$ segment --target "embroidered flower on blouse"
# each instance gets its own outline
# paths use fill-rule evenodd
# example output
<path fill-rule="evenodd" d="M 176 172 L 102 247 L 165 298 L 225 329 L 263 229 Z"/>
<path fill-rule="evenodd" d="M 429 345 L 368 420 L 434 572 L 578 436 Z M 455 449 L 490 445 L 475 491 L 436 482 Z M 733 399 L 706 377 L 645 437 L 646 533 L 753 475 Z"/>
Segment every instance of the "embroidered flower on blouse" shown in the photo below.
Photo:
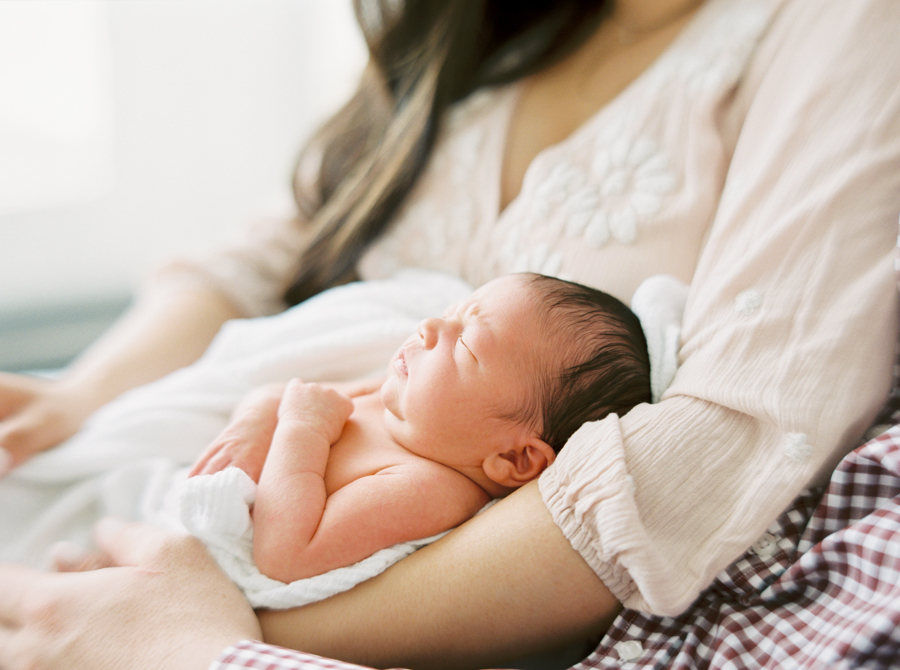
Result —
<path fill-rule="evenodd" d="M 656 214 L 661 208 L 664 196 L 674 188 L 675 179 L 666 157 L 653 141 L 645 138 L 618 137 L 602 145 L 588 173 L 578 166 L 567 163 L 557 163 L 547 176 L 536 188 L 530 217 L 523 221 L 525 232 L 532 227 L 536 218 L 546 218 L 556 209 L 564 213 L 564 232 L 571 237 L 582 236 L 594 248 L 603 247 L 611 237 L 622 243 L 631 244 L 637 240 L 639 223 Z"/>
<path fill-rule="evenodd" d="M 620 136 L 598 153 L 591 167 L 593 173 L 599 184 L 599 206 L 585 226 L 584 233 L 586 240 L 596 247 L 602 246 L 610 236 L 623 243 L 632 244 L 637 238 L 639 222 L 648 219 L 660 211 L 664 197 L 675 187 L 675 179 L 666 156 L 650 138 L 643 137 L 632 139 L 626 136 Z"/>
<path fill-rule="evenodd" d="M 675 186 L 675 178 L 665 154 L 648 138 L 631 139 L 621 134 L 617 125 L 616 132 L 604 133 L 597 141 L 594 161 L 586 168 L 567 161 L 557 161 L 543 179 L 533 187 L 533 195 L 527 216 L 522 217 L 511 227 L 501 255 L 506 271 L 531 271 L 557 275 L 562 266 L 562 255 L 551 251 L 559 245 L 541 246 L 535 239 L 536 230 L 546 240 L 549 233 L 546 222 L 559 216 L 556 235 L 582 239 L 594 249 L 602 248 L 611 238 L 625 244 L 635 243 L 639 225 L 660 211 L 665 197 Z M 527 191 L 527 182 L 522 189 Z"/>
<path fill-rule="evenodd" d="M 736 296 L 734 305 L 737 312 L 745 316 L 751 315 L 757 311 L 762 304 L 763 298 L 761 292 L 755 289 L 747 289 Z"/>

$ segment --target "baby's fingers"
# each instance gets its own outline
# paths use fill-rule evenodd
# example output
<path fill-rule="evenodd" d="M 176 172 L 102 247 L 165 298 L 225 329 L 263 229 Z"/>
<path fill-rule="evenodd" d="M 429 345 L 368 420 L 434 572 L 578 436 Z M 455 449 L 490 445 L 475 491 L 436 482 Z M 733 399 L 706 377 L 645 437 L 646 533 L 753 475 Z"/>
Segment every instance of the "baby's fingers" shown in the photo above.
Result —
<path fill-rule="evenodd" d="M 192 477 L 196 475 L 207 475 L 214 474 L 234 464 L 236 455 L 235 451 L 224 444 L 218 444 L 213 448 L 209 449 L 195 464 L 188 476 Z"/>
<path fill-rule="evenodd" d="M 217 473 L 234 464 L 234 460 L 231 454 L 223 450 L 220 450 L 209 458 L 203 468 L 196 474 L 205 475 L 209 475 Z"/>
<path fill-rule="evenodd" d="M 213 449 L 208 450 L 194 465 L 188 476 L 207 475 L 215 474 L 229 467 L 236 467 L 242 470 L 255 481 L 259 480 L 265 458 L 265 451 L 259 457 L 249 444 L 246 448 L 240 448 L 232 444 L 227 445 L 219 444 Z"/>
<path fill-rule="evenodd" d="M 211 460 L 215 457 L 219 450 L 218 445 L 214 445 L 206 449 L 194 464 L 189 472 L 188 477 L 191 477 L 202 474 L 213 474 L 207 470 Z"/>

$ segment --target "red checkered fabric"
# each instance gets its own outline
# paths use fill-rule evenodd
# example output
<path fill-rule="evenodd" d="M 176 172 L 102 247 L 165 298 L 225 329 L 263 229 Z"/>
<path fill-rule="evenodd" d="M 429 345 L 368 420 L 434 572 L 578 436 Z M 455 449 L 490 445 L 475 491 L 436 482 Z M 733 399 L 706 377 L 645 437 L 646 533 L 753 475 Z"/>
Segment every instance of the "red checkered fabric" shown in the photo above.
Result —
<path fill-rule="evenodd" d="M 826 490 L 805 490 L 746 554 L 722 573 L 685 614 L 676 618 L 648 616 L 635 611 L 624 611 L 579 668 L 692 669 L 807 668 L 811 669 L 900 668 L 900 426 L 895 426 L 848 455 L 837 468 Z M 325 668 L 360 670 L 357 666 L 246 641 L 226 651 L 212 667 L 217 670 Z"/>
<path fill-rule="evenodd" d="M 820 500 L 816 491 L 805 491 L 744 556 L 725 570 L 684 615 L 676 618 L 652 617 L 633 611 L 623 612 L 581 668 L 830 668 L 900 668 L 900 425 L 850 453 L 840 464 Z"/>
<path fill-rule="evenodd" d="M 337 670 L 370 670 L 357 665 L 346 663 L 309 654 L 294 651 L 253 641 L 244 641 L 239 644 L 226 650 L 217 661 L 210 666 L 209 670 L 251 669 L 256 670 L 305 670 L 320 669 Z"/>

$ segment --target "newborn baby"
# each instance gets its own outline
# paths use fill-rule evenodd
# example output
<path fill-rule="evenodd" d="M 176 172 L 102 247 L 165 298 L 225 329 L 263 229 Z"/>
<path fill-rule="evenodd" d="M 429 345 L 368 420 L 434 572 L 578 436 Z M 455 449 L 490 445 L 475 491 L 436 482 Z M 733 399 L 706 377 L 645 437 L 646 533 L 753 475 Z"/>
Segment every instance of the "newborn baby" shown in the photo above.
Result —
<path fill-rule="evenodd" d="M 235 412 L 231 424 L 196 463 L 190 476 L 211 474 L 236 465 L 258 484 L 253 508 L 253 556 L 260 573 L 285 584 L 351 565 L 386 547 L 439 534 L 467 520 L 492 499 L 501 497 L 539 476 L 578 427 L 612 413 L 623 414 L 636 404 L 650 401 L 649 360 L 639 320 L 623 303 L 600 291 L 541 275 L 517 274 L 492 280 L 437 318 L 426 319 L 394 355 L 384 383 L 340 387 L 292 381 L 282 385 L 264 387 L 249 395 Z"/>

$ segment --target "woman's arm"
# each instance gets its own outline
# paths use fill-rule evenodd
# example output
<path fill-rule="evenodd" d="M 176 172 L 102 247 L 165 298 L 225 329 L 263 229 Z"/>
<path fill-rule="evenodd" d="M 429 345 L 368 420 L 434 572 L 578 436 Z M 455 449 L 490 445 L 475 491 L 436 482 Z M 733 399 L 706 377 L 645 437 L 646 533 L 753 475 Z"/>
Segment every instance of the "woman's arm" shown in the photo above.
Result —
<path fill-rule="evenodd" d="M 741 126 L 716 213 L 697 265 L 684 316 L 678 374 L 658 405 L 640 405 L 620 419 L 613 417 L 578 430 L 540 481 L 541 492 L 556 523 L 608 587 L 627 607 L 667 615 L 680 614 L 724 567 L 749 548 L 806 484 L 822 482 L 844 454 L 854 447 L 887 398 L 900 318 L 895 270 L 897 219 L 900 208 L 900 74 L 900 4 L 878 0 L 827 4 L 804 0 L 783 3 L 734 95 Z"/>
<path fill-rule="evenodd" d="M 395 564 L 381 575 L 335 597 L 293 611 L 259 613 L 266 636 L 315 653 L 378 667 L 451 668 L 481 668 L 586 638 L 607 628 L 621 607 L 555 526 L 532 482 L 438 542 Z M 194 538 L 170 535 L 143 523 L 120 528 L 104 527 L 97 541 L 109 554 L 108 563 L 125 566 L 80 573 L 51 574 L 16 566 L 0 566 L 0 669 L 13 670 L 36 667 L 52 670 L 205 670 L 214 658 L 239 640 L 260 638 L 259 627 L 243 597 Z"/>
<path fill-rule="evenodd" d="M 11 465 L 17 465 L 38 452 L 49 448 L 75 433 L 91 413 L 126 390 L 157 379 L 174 370 L 192 363 L 201 355 L 224 322 L 240 315 L 227 299 L 212 289 L 194 288 L 187 290 L 160 288 L 141 297 L 113 327 L 69 367 L 58 380 L 49 381 L 17 375 L 0 374 L 0 444 L 12 457 Z"/>
<path fill-rule="evenodd" d="M 621 607 L 565 538 L 548 513 L 534 482 L 519 490 L 437 542 L 400 561 L 379 576 L 337 596 L 292 611 L 258 611 L 265 640 L 325 656 L 376 667 L 453 668 L 501 666 L 508 660 L 585 639 L 606 629 Z"/>
<path fill-rule="evenodd" d="M 224 322 L 242 315 L 222 294 L 211 288 L 192 287 L 182 290 L 175 287 L 161 287 L 142 296 L 110 330 L 67 369 L 60 381 L 65 384 L 89 392 L 93 405 L 100 406 L 126 390 L 160 378 L 170 372 L 195 362 L 203 353 Z"/>
<path fill-rule="evenodd" d="M 285 215 L 258 219 L 224 247 L 200 260 L 176 261 L 161 269 L 128 312 L 65 372 L 60 380 L 52 382 L 18 375 L 0 374 L 0 477 L 6 459 L 15 466 L 37 452 L 51 448 L 77 431 L 88 415 L 126 390 L 155 380 L 198 359 L 224 322 L 232 318 L 276 313 L 284 308 L 284 291 L 298 271 L 298 260 L 308 241 L 308 234 L 297 216 Z M 11 458 L 4 459 L 4 448 Z"/>

